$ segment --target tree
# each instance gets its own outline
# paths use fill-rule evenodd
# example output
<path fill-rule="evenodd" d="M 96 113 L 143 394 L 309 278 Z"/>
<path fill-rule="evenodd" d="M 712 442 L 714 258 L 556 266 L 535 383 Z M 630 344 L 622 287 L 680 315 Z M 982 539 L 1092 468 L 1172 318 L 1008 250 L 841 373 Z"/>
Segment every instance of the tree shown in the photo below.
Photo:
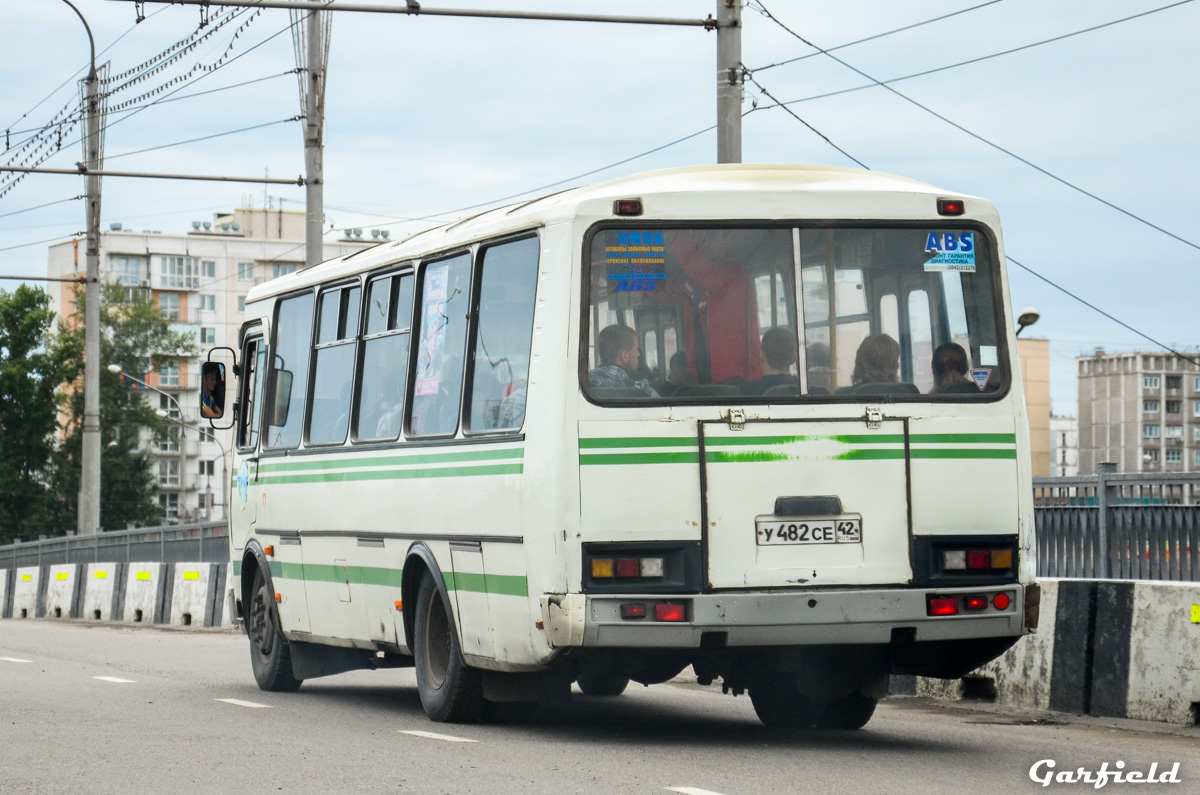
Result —
<path fill-rule="evenodd" d="M 138 448 L 141 439 L 177 435 L 178 428 L 155 414 L 155 410 L 144 398 L 147 392 L 106 369 L 112 363 L 143 380 L 152 371 L 158 371 L 164 361 L 194 355 L 195 347 L 191 338 L 173 330 L 154 302 L 141 292 L 116 284 L 103 285 L 101 297 L 101 378 L 100 401 L 101 441 L 101 528 L 105 530 L 160 523 L 164 513 L 157 500 L 154 457 Z M 84 398 L 82 389 L 74 389 L 66 405 L 65 437 L 58 451 L 53 475 L 54 521 L 74 529 L 78 513 L 77 497 L 80 484 Z M 83 372 L 84 328 L 61 328 L 61 343 L 78 374 Z M 77 311 L 81 317 L 84 311 L 84 293 L 77 290 Z"/>
<path fill-rule="evenodd" d="M 31 539 L 41 534 L 58 535 L 64 528 L 47 523 L 54 513 L 47 490 L 54 462 L 58 411 L 62 402 L 58 388 L 73 376 L 74 370 L 65 350 L 51 334 L 54 314 L 49 308 L 50 296 L 43 289 L 21 285 L 11 294 L 0 289 L 0 545 L 18 538 Z"/>

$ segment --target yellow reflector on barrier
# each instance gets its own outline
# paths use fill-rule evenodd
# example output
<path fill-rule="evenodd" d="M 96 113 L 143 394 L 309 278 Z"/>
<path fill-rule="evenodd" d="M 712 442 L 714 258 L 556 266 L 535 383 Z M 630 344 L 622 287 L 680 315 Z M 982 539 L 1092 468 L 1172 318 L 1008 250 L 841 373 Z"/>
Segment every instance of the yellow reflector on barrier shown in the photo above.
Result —
<path fill-rule="evenodd" d="M 136 573 L 136 579 L 140 581 L 147 581 L 151 579 L 151 572 L 147 571 L 140 571 Z"/>
<path fill-rule="evenodd" d="M 107 579 L 107 571 L 97 571 L 93 574 L 95 579 Z"/>
<path fill-rule="evenodd" d="M 68 572 L 59 572 L 55 574 L 57 580 L 68 580 L 69 576 Z"/>
<path fill-rule="evenodd" d="M 32 581 L 32 575 L 24 574 L 20 576 L 22 580 L 23 581 L 27 582 Z"/>
<path fill-rule="evenodd" d="M 1192 623 L 1200 623 L 1200 604 L 1196 604 L 1191 606 L 1191 619 Z"/>
<path fill-rule="evenodd" d="M 199 573 L 196 571 L 185 571 L 183 575 L 183 580 L 199 580 Z"/>

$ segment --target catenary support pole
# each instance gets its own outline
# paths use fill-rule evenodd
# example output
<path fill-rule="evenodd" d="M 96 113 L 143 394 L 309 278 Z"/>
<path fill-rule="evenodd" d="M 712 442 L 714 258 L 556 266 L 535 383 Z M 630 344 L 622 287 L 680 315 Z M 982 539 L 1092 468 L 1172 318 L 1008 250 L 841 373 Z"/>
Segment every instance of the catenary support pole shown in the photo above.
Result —
<path fill-rule="evenodd" d="M 717 89 L 718 163 L 742 163 L 742 104 L 744 79 L 742 61 L 741 32 L 741 0 L 717 0 Z"/>
<path fill-rule="evenodd" d="M 311 267 L 323 261 L 323 179 L 322 170 L 323 86 L 325 78 L 324 49 L 324 39 L 321 12 L 311 9 L 307 14 L 307 49 L 306 58 L 308 66 L 305 115 L 306 226 L 305 267 Z"/>

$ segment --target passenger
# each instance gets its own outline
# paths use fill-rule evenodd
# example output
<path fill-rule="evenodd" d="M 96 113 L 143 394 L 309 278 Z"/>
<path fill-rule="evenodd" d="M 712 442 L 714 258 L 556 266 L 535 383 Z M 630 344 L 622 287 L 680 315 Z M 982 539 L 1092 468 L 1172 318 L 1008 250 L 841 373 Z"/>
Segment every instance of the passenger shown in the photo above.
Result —
<path fill-rule="evenodd" d="M 851 378 L 852 385 L 856 387 L 867 383 L 894 383 L 898 381 L 900 346 L 890 335 L 880 333 L 868 336 L 861 344 L 856 355 L 855 365 Z"/>
<path fill-rule="evenodd" d="M 658 398 L 659 394 L 644 380 L 637 380 L 633 374 L 638 372 L 640 357 L 640 349 L 636 332 L 631 328 L 618 324 L 614 324 L 603 329 L 596 338 L 596 349 L 600 364 L 588 373 L 588 387 L 606 389 L 613 388 L 634 389 L 651 398 Z"/>
<path fill-rule="evenodd" d="M 934 351 L 932 359 L 932 368 L 935 378 L 933 393 L 967 391 L 964 385 L 974 387 L 974 382 L 967 376 L 968 368 L 968 358 L 964 349 L 956 343 L 950 342 L 939 346 Z"/>
<path fill-rule="evenodd" d="M 798 377 L 790 372 L 792 365 L 797 361 L 797 343 L 795 335 L 785 327 L 772 327 L 763 335 L 760 347 L 760 358 L 762 377 L 748 385 L 748 391 L 752 394 L 764 394 L 773 387 L 782 386 L 798 386 L 799 382 Z"/>
<path fill-rule="evenodd" d="M 679 351 L 672 355 L 669 362 L 669 369 L 666 383 L 662 387 L 661 392 L 665 397 L 674 394 L 680 387 L 694 383 L 689 368 L 686 353 Z"/>

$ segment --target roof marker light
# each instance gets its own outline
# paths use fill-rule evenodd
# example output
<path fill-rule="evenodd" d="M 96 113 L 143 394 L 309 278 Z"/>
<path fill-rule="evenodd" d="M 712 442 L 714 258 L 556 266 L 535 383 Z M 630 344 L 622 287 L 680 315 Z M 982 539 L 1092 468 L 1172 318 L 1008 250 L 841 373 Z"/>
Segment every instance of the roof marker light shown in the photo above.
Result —
<path fill-rule="evenodd" d="M 613 210 L 613 214 L 619 216 L 641 216 L 643 213 L 642 203 L 640 199 L 626 199 L 614 201 Z"/>
<path fill-rule="evenodd" d="M 937 204 L 938 214 L 946 216 L 959 216 L 964 214 L 965 210 L 965 202 L 960 199 L 938 199 Z"/>

